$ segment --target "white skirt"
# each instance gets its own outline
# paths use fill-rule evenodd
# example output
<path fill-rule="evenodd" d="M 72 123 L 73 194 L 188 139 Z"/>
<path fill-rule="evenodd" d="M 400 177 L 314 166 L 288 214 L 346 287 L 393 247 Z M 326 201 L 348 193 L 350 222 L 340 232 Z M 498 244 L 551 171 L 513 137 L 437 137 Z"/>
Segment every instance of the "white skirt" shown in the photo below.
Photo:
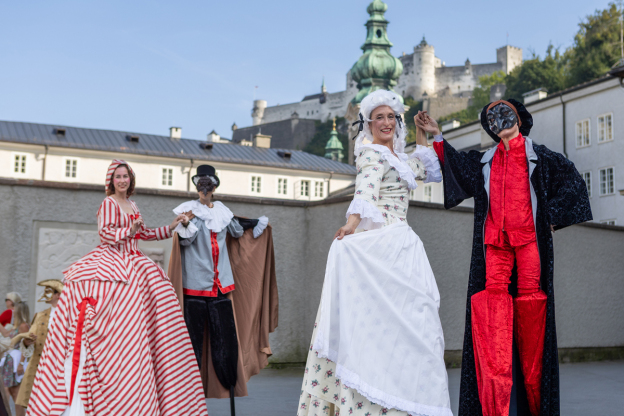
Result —
<path fill-rule="evenodd" d="M 344 384 L 356 390 L 373 403 L 411 413 L 432 416 L 451 416 L 447 374 L 444 361 L 444 342 L 442 329 L 438 313 L 440 298 L 436 283 L 421 240 L 406 223 L 397 223 L 380 229 L 355 234 L 333 242 L 329 253 L 321 303 L 320 317 L 312 347 L 320 357 L 327 358 L 336 364 L 336 377 Z"/>

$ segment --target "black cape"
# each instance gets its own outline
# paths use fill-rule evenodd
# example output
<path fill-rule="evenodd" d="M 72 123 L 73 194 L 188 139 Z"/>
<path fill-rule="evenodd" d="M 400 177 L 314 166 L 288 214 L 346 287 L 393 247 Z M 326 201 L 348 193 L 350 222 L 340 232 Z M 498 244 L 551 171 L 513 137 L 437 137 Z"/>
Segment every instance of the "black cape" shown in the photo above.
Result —
<path fill-rule="evenodd" d="M 541 289 L 547 294 L 547 308 L 541 392 L 541 416 L 554 416 L 560 414 L 558 352 L 556 335 L 553 278 L 554 264 L 553 243 L 550 225 L 556 230 L 572 225 L 592 220 L 592 215 L 586 185 L 573 163 L 560 154 L 533 143 L 533 148 L 537 156 L 536 167 L 530 179 L 537 197 L 536 229 L 541 265 Z M 489 203 L 484 184 L 482 153 L 477 151 L 459 152 L 444 140 L 444 163 L 442 167 L 444 191 L 444 205 L 446 209 L 454 208 L 466 198 L 474 197 L 474 235 L 466 307 L 466 322 L 463 348 L 459 411 L 459 416 L 478 416 L 483 414 L 479 399 L 471 327 L 471 296 L 485 289 L 486 273 L 483 232 Z M 512 296 L 517 293 L 517 275 L 514 267 L 510 289 Z M 518 407 L 518 415 L 525 414 L 529 416 L 528 409 L 524 411 Z"/>

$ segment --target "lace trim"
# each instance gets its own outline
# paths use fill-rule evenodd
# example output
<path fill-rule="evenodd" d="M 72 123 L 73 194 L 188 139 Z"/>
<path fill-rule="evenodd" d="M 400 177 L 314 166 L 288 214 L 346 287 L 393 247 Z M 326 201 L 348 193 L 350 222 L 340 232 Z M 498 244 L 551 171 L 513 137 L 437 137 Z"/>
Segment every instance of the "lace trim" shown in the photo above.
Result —
<path fill-rule="evenodd" d="M 388 147 L 369 143 L 361 146 L 361 149 L 369 148 L 373 150 L 381 152 L 381 158 L 387 161 L 391 167 L 395 168 L 399 174 L 400 178 L 406 181 L 410 190 L 414 189 L 418 186 L 416 182 L 416 175 L 406 162 L 409 157 L 404 153 L 396 153 L 397 157 L 393 154 Z"/>
<path fill-rule="evenodd" d="M 257 219 L 259 220 L 258 224 L 254 227 L 253 232 L 254 238 L 258 238 L 263 233 L 267 226 L 269 222 L 269 218 L 265 216 L 261 216 L 261 217 Z"/>
<path fill-rule="evenodd" d="M 415 150 L 408 158 L 417 158 L 424 164 L 427 176 L 424 182 L 426 183 L 433 182 L 442 182 L 442 177 L 440 165 L 437 155 L 433 150 L 425 146 L 417 145 Z"/>
<path fill-rule="evenodd" d="M 387 408 L 400 410 L 425 416 L 453 416 L 452 412 L 450 408 L 427 405 L 403 399 L 384 392 L 371 386 L 360 379 L 359 375 L 340 365 L 337 360 L 339 354 L 335 351 L 329 348 L 322 331 L 318 327 L 315 341 L 312 348 L 318 353 L 318 358 L 325 358 L 330 360 L 336 364 L 336 373 L 335 378 L 341 380 L 342 384 L 356 390 L 370 401 Z"/>
<path fill-rule="evenodd" d="M 234 216 L 232 212 L 222 203 L 218 201 L 213 202 L 213 208 L 209 208 L 205 205 L 201 204 L 198 200 L 184 202 L 172 211 L 177 215 L 185 212 L 192 211 L 194 215 L 203 220 L 208 229 L 214 232 L 220 232 L 228 226 Z"/>
<path fill-rule="evenodd" d="M 181 223 L 179 223 L 173 231 L 178 233 L 178 235 L 182 238 L 190 238 L 196 234 L 198 230 L 198 229 L 193 222 L 189 222 L 188 226 L 186 227 Z"/>
<path fill-rule="evenodd" d="M 351 214 L 359 214 L 361 218 L 361 221 L 357 228 L 361 229 L 370 230 L 381 228 L 386 224 L 382 214 L 377 207 L 370 202 L 356 197 L 351 203 L 346 214 L 347 220 Z"/>

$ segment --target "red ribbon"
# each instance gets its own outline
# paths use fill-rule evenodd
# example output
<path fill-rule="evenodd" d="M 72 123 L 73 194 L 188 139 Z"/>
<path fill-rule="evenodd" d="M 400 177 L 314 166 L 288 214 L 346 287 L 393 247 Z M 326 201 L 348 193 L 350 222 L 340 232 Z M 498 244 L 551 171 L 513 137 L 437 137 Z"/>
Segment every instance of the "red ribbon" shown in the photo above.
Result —
<path fill-rule="evenodd" d="M 80 358 L 84 321 L 87 304 L 96 305 L 96 300 L 92 298 L 88 297 L 82 300 L 78 307 L 80 311 L 76 328 L 76 334 L 74 340 L 74 347 L 72 359 L 72 371 L 71 382 L 70 399 L 69 403 L 71 407 L 73 399 L 75 385 L 80 363 Z"/>

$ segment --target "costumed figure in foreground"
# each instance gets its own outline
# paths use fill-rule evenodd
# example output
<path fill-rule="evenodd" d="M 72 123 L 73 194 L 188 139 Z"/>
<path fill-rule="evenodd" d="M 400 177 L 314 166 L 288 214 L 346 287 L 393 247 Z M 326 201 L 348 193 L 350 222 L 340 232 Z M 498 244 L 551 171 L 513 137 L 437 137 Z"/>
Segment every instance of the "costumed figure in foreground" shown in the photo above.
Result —
<path fill-rule="evenodd" d="M 6 350 L 3 354 L 0 360 L 0 373 L 1 383 L 3 388 L 1 394 L 12 398 L 16 404 L 21 387 L 23 378 L 34 349 L 33 340 L 29 338 L 15 337 L 19 334 L 29 333 L 30 328 L 30 317 L 29 308 L 26 302 L 18 299 L 21 299 L 20 295 L 15 292 L 7 294 L 7 307 L 13 307 L 13 310 L 7 309 L 12 315 L 12 323 L 4 326 L 0 325 L 0 350 Z M 15 406 L 15 412 L 16 416 L 21 416 L 25 415 L 25 409 L 20 406 Z M 10 404 L 7 399 L 6 404 Z"/>
<path fill-rule="evenodd" d="M 180 214 L 170 225 L 154 229 L 146 228 L 137 205 L 129 199 L 135 187 L 135 175 L 128 163 L 115 159 L 106 174 L 106 197 L 97 214 L 100 245 L 64 271 L 65 285 L 51 323 L 26 414 L 33 416 L 107 416 L 130 415 L 171 416 L 208 416 L 202 391 L 200 374 L 194 358 L 192 347 L 173 287 L 163 270 L 139 250 L 138 240 L 160 240 L 172 237 L 172 229 L 186 218 Z"/>
<path fill-rule="evenodd" d="M 234 414 L 234 396 L 247 396 L 246 382 L 268 364 L 268 357 L 271 353 L 268 337 L 276 328 L 278 316 L 278 300 L 271 229 L 267 217 L 252 219 L 236 217 L 221 201 L 211 201 L 213 193 L 220 184 L 214 168 L 209 165 L 200 165 L 192 179 L 198 191 L 199 199 L 183 203 L 174 209 L 175 215 L 185 215 L 187 219 L 176 228 L 169 268 L 172 283 L 178 295 L 198 363 L 201 370 L 206 398 L 231 398 L 231 413 Z"/>
<path fill-rule="evenodd" d="M 35 314 L 32 324 L 28 332 L 17 335 L 12 341 L 14 345 L 26 338 L 34 341 L 34 350 L 29 361 L 19 388 L 16 404 L 16 406 L 27 409 L 41 355 L 43 351 L 49 327 L 53 317 L 57 310 L 57 305 L 61 294 L 63 290 L 63 284 L 60 280 L 54 279 L 47 279 L 37 284 L 45 288 L 43 295 L 38 301 L 47 303 L 51 307 Z"/>
<path fill-rule="evenodd" d="M 338 230 L 329 252 L 321 301 L 306 365 L 298 411 L 298 415 L 355 415 L 359 416 L 400 415 L 452 416 L 444 357 L 444 338 L 438 312 L 440 303 L 438 288 L 422 242 L 407 223 L 410 190 L 417 187 L 416 181 L 437 182 L 441 181 L 440 167 L 435 153 L 428 148 L 424 135 L 419 135 L 415 152 L 408 156 L 404 152 L 407 129 L 401 116 L 405 108 L 398 94 L 385 90 L 377 90 L 362 99 L 360 113 L 360 130 L 355 145 L 357 174 L 354 198 L 346 214 L 347 224 Z"/>
<path fill-rule="evenodd" d="M 444 207 L 450 209 L 470 197 L 474 197 L 474 234 L 466 313 L 466 325 L 463 352 L 459 415 L 505 416 L 509 415 L 513 380 L 512 368 L 514 343 L 519 355 L 519 366 L 525 382 L 516 386 L 515 405 L 518 415 L 559 415 L 559 383 L 553 283 L 553 232 L 568 226 L 591 220 L 592 216 L 585 183 L 572 162 L 561 155 L 533 142 L 528 136 L 533 124 L 531 115 L 522 104 L 514 100 L 489 103 L 481 112 L 481 126 L 498 144 L 484 153 L 476 151 L 458 152 L 443 138 L 436 123 L 424 112 L 418 113 L 416 125 L 435 136 L 434 148 L 439 157 L 444 178 Z M 519 393 L 526 387 L 526 396 Z"/>

